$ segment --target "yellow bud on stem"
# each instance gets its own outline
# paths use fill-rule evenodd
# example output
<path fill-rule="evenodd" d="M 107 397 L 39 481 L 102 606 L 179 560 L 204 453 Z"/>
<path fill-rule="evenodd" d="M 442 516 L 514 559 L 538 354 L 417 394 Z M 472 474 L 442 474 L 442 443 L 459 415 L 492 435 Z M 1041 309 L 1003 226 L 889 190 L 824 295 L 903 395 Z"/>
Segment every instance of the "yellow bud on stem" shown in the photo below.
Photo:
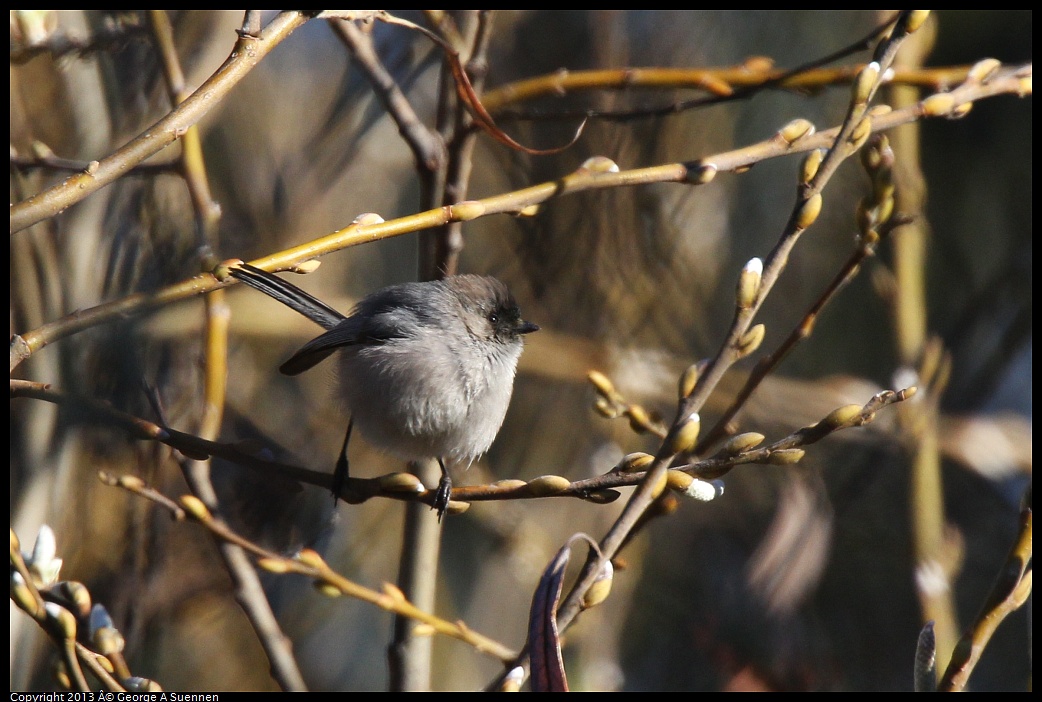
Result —
<path fill-rule="evenodd" d="M 816 193 L 803 203 L 796 215 L 795 223 L 798 229 L 806 229 L 814 223 L 819 215 L 822 207 L 822 197 L 820 193 Z"/>

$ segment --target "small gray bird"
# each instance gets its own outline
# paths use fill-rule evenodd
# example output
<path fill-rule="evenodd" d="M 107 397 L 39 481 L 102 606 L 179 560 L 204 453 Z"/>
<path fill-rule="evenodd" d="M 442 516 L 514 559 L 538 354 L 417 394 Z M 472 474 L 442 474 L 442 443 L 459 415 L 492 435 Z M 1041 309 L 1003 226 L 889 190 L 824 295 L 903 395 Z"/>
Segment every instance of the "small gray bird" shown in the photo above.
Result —
<path fill-rule="evenodd" d="M 306 344 L 279 368 L 283 374 L 298 375 L 338 351 L 341 392 L 351 415 L 342 450 L 334 473 L 333 494 L 338 497 L 348 474 L 346 449 L 355 422 L 365 437 L 375 445 L 406 460 L 437 458 L 443 474 L 433 503 L 440 519 L 448 503 L 452 482 L 444 463 L 445 457 L 470 463 L 487 451 L 501 427 L 511 396 L 517 363 L 523 347 L 522 335 L 539 330 L 539 326 L 522 320 L 518 306 L 504 284 L 493 277 L 465 274 L 428 282 L 410 282 L 384 288 L 368 295 L 346 316 L 287 281 L 243 262 L 230 269 L 230 275 L 280 301 L 328 330 Z"/>

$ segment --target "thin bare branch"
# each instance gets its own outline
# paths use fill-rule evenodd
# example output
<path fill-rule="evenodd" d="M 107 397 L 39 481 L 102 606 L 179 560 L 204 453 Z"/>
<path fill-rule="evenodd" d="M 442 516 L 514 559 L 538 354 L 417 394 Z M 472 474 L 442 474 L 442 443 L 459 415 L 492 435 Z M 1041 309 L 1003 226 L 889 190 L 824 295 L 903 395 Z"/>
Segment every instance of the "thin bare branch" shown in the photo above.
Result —
<path fill-rule="evenodd" d="M 463 202 L 388 221 L 371 221 L 351 225 L 329 235 L 251 262 L 266 271 L 290 270 L 305 261 L 352 246 L 443 225 L 453 221 L 465 221 L 494 214 L 517 213 L 551 199 L 585 191 L 660 182 L 672 182 L 696 185 L 707 183 L 719 172 L 738 171 L 764 160 L 825 147 L 834 142 L 840 130 L 835 128 L 808 135 L 793 143 L 774 138 L 756 144 L 692 161 L 614 172 L 603 170 L 595 172 L 582 169 L 557 180 L 478 200 Z M 216 274 L 203 274 L 149 294 L 137 294 L 74 313 L 12 338 L 10 365 L 12 369 L 43 346 L 87 328 L 151 310 L 232 284 L 235 280 L 222 275 L 219 267 Z M 947 117 L 957 106 L 1000 95 L 1030 95 L 1031 69 L 1029 65 L 1004 70 L 985 83 L 965 84 L 938 97 L 944 97 L 944 105 L 926 99 L 912 106 L 875 115 L 871 118 L 870 133 L 882 132 L 924 117 Z"/>

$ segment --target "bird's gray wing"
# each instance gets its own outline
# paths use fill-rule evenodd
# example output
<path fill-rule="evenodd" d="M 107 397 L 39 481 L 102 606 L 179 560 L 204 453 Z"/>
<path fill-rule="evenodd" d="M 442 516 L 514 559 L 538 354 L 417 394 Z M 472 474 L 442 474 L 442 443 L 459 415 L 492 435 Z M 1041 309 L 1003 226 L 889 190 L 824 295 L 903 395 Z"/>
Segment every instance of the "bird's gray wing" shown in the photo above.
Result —
<path fill-rule="evenodd" d="M 323 360 L 339 349 L 350 346 L 379 344 L 408 335 L 415 322 L 415 318 L 410 311 L 401 309 L 393 299 L 386 299 L 378 293 L 362 301 L 350 317 L 344 319 L 331 329 L 307 343 L 280 367 L 282 374 L 295 375 L 307 370 Z"/>

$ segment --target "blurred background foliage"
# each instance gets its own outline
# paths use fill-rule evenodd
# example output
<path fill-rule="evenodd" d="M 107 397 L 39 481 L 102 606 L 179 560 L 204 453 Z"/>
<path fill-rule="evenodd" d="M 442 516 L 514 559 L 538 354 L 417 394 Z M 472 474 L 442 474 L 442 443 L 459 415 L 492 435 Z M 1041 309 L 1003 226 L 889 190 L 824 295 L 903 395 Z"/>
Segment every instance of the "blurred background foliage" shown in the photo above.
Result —
<path fill-rule="evenodd" d="M 798 466 L 745 466 L 727 475 L 725 496 L 708 504 L 686 502 L 629 543 L 609 601 L 583 615 L 566 636 L 565 659 L 573 689 L 909 689 L 916 636 L 923 622 L 915 581 L 907 452 L 892 413 L 863 429 L 846 431 L 813 447 Z M 671 417 L 679 372 L 717 350 L 733 311 L 734 282 L 743 263 L 770 250 L 790 213 L 800 156 L 766 160 L 743 174 L 722 173 L 708 186 L 660 184 L 586 192 L 549 201 L 531 218 L 487 216 L 466 224 L 460 271 L 495 274 L 510 285 L 526 316 L 544 329 L 527 340 L 510 414 L 490 454 L 456 479 L 458 485 L 559 473 L 573 480 L 605 472 L 630 450 L 656 451 L 657 442 L 592 412 L 587 370 L 602 370 L 628 398 Z M 11 333 L 20 333 L 79 309 L 178 282 L 198 273 L 205 257 L 252 259 L 322 236 L 371 211 L 389 220 L 421 210 L 421 188 L 411 151 L 326 22 L 310 21 L 274 51 L 201 123 L 205 166 L 221 216 L 213 239 L 201 235 L 182 179 L 172 168 L 132 173 L 59 215 L 11 237 Z M 925 195 L 927 329 L 952 356 L 939 423 L 953 604 L 960 626 L 975 616 L 1014 538 L 1019 502 L 1031 472 L 1031 98 L 982 100 L 962 121 L 926 120 L 917 124 Z M 195 525 L 174 523 L 151 503 L 98 483 L 97 470 L 139 475 L 171 498 L 187 491 L 170 451 L 85 421 L 78 413 L 21 398 L 11 404 L 11 525 L 26 543 L 44 522 L 56 530 L 64 577 L 84 582 L 125 634 L 130 668 L 172 690 L 275 689 L 263 652 L 240 613 L 211 539 Z M 849 46 L 889 15 L 874 11 L 498 11 L 488 48 L 485 90 L 563 69 L 732 66 L 758 55 L 788 69 Z M 30 163 L 43 143 L 58 157 L 86 162 L 105 157 L 171 109 L 147 23 L 139 11 L 61 11 L 45 17 L 50 38 L 97 38 L 80 52 L 19 52 L 30 43 L 12 13 L 11 112 L 11 202 L 17 202 L 65 176 Z M 527 156 L 479 135 L 467 197 L 476 199 L 562 177 L 594 155 L 608 156 L 624 169 L 691 160 L 761 141 L 798 116 L 824 129 L 842 121 L 850 91 L 840 86 L 811 91 L 765 90 L 741 100 L 655 117 L 591 120 L 577 144 L 552 156 Z M 445 522 L 436 612 L 516 648 L 523 646 L 530 597 L 543 567 L 572 532 L 601 535 L 622 509 L 568 499 L 478 504 Z M 277 365 L 316 332 L 309 322 L 250 290 L 235 288 L 227 295 L 232 314 L 223 441 L 256 440 L 286 461 L 331 470 L 346 420 L 330 396 L 329 368 L 286 379 Z M 155 388 L 170 426 L 192 432 L 202 411 L 202 302 L 194 300 L 75 334 L 32 356 L 15 373 L 156 421 L 142 384 Z M 886 290 L 893 249 L 888 242 L 820 319 L 814 333 L 754 395 L 738 420 L 742 429 L 778 438 L 846 403 L 862 403 L 902 372 Z M 324 490 L 289 491 L 236 466 L 214 462 L 214 479 L 227 515 L 240 532 L 284 553 L 311 545 L 340 573 L 369 586 L 396 580 L 402 505 L 385 499 L 335 509 Z M 263 574 L 264 585 L 311 689 L 384 689 L 391 615 L 360 602 L 322 597 L 302 578 Z M 804 237 L 761 314 L 770 349 L 796 324 L 853 248 L 855 208 L 869 182 L 853 158 L 829 185 L 820 219 Z M 1031 11 L 940 11 L 923 32 L 926 66 L 968 65 L 990 56 L 1012 65 L 1031 61 Z M 376 287 L 417 277 L 417 236 L 408 235 L 340 251 L 299 284 L 341 310 Z M 568 142 L 578 120 L 527 118 L 572 109 L 622 110 L 674 103 L 692 96 L 689 90 L 584 91 L 509 106 L 496 121 L 520 143 L 543 148 Z M 377 51 L 425 125 L 434 125 L 442 76 L 442 54 L 420 34 L 378 22 L 371 28 Z M 194 90 L 228 56 L 242 12 L 184 11 L 170 14 L 188 86 Z M 973 689 L 1020 690 L 1030 686 L 1030 621 L 1022 609 L 999 629 L 972 679 Z M 49 689 L 55 653 L 30 619 L 12 612 L 11 689 Z M 501 667 L 455 640 L 435 639 L 434 689 L 481 689 Z M 367 477 L 402 468 L 359 440 L 352 445 L 353 471 Z M 706 427 L 751 366 L 750 358 L 723 384 L 702 418 Z M 839 62 L 864 62 L 866 51 Z"/>

